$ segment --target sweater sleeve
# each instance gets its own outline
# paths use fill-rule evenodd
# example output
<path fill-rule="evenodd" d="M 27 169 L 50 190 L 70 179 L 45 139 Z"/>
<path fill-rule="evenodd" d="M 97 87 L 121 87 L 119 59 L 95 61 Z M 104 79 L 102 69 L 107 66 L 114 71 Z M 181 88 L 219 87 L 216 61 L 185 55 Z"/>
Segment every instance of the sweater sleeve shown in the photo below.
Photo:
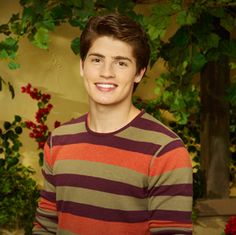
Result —
<path fill-rule="evenodd" d="M 164 147 L 153 159 L 150 166 L 149 177 L 148 204 L 150 217 L 149 222 L 149 228 L 152 235 L 156 234 L 160 235 L 188 234 L 188 235 L 192 234 L 192 223 L 191 219 L 192 215 L 192 169 L 190 157 L 186 149 L 180 140 L 175 140 Z"/>
<path fill-rule="evenodd" d="M 52 168 L 53 164 L 52 157 L 50 153 L 50 148 L 48 144 L 45 144 L 44 151 L 44 165 L 43 163 L 42 171 L 44 179 L 44 186 L 40 194 L 41 195 L 39 200 L 38 207 L 36 211 L 35 221 L 33 231 L 33 235 L 35 235 L 56 234 L 57 228 L 57 217 L 56 200 L 55 185 L 53 181 L 53 175 Z"/>

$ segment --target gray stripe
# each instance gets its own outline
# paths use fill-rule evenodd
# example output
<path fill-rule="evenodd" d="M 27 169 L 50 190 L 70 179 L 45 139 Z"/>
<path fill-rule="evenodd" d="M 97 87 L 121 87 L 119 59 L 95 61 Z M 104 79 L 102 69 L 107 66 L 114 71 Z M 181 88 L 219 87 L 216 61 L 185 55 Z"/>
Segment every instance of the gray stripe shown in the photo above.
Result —
<path fill-rule="evenodd" d="M 141 188 L 146 186 L 147 178 L 146 176 L 133 170 L 122 167 L 112 165 L 103 163 L 95 162 L 80 160 L 57 160 L 54 166 L 54 173 L 55 175 L 60 174 L 75 174 L 86 175 L 112 180 L 112 181 L 123 182 L 134 186 L 141 187 Z"/>
<path fill-rule="evenodd" d="M 118 195 L 110 193 L 102 192 L 94 190 L 86 189 L 82 188 L 62 187 L 58 187 L 57 190 L 57 200 L 60 201 L 60 200 L 73 202 L 90 205 L 99 207 L 127 211 L 125 210 L 133 211 L 142 210 L 146 210 L 147 208 L 147 200 L 145 199 L 140 199 L 129 196 Z"/>

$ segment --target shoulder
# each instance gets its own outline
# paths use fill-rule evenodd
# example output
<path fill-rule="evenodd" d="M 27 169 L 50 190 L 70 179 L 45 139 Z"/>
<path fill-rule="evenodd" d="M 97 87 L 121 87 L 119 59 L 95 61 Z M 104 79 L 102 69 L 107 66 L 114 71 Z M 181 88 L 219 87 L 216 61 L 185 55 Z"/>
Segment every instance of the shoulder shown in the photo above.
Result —
<path fill-rule="evenodd" d="M 163 135 L 166 135 L 172 138 L 178 138 L 178 135 L 172 130 L 167 126 L 160 121 L 156 119 L 156 118 L 145 112 L 141 117 L 140 120 L 140 125 L 144 126 L 142 127 L 148 129 L 155 131 L 159 133 L 163 133 Z"/>
<path fill-rule="evenodd" d="M 171 128 L 164 124 L 160 121 L 156 119 L 156 118 L 145 112 L 143 112 L 143 114 L 133 123 L 133 127 L 140 132 L 145 136 L 149 136 L 150 138 L 152 135 L 153 140 L 158 141 L 160 145 L 165 145 L 171 142 L 176 140 L 180 140 L 180 138 Z"/>
<path fill-rule="evenodd" d="M 50 135 L 47 141 L 47 145 L 51 148 L 56 145 L 60 143 L 62 144 L 65 140 L 67 141 L 68 139 L 74 135 L 82 132 L 86 132 L 86 128 L 85 121 L 86 123 L 87 114 L 85 114 L 77 118 L 74 118 L 62 124 L 58 127 L 53 130 Z"/>
<path fill-rule="evenodd" d="M 74 134 L 75 132 L 79 132 L 81 130 L 85 129 L 85 124 L 87 116 L 87 114 L 85 114 L 77 118 L 74 118 L 64 123 L 58 127 L 53 130 L 51 134 L 52 137 L 56 136 L 65 135 Z"/>
<path fill-rule="evenodd" d="M 143 130 L 143 135 L 147 135 L 152 138 L 152 141 L 157 143 L 160 147 L 156 153 L 157 155 L 161 155 L 166 152 L 168 152 L 175 149 L 181 148 L 185 149 L 185 146 L 181 138 L 169 127 L 158 120 L 154 117 L 147 113 L 143 113 L 143 114 L 137 122 L 136 125 L 139 128 Z"/>

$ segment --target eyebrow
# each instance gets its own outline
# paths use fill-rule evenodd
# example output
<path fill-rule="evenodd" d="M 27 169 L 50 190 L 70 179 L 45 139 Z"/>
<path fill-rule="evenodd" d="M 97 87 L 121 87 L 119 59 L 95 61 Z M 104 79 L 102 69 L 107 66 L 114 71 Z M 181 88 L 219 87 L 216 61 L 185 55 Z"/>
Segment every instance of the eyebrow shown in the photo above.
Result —
<path fill-rule="evenodd" d="M 132 63 L 133 63 L 131 59 L 127 57 L 121 56 L 116 56 L 111 58 L 114 58 L 112 59 L 119 60 L 126 60 Z M 91 53 L 87 56 L 96 56 L 101 58 L 105 58 L 105 56 L 101 54 L 97 53 Z"/>

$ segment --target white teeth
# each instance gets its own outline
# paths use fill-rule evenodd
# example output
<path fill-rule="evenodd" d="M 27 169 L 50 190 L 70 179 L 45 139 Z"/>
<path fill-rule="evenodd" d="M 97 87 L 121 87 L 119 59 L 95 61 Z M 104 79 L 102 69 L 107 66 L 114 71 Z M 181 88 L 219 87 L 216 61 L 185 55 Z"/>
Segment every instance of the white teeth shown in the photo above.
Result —
<path fill-rule="evenodd" d="M 116 86 L 113 84 L 95 84 L 99 87 L 104 88 L 113 88 Z"/>

